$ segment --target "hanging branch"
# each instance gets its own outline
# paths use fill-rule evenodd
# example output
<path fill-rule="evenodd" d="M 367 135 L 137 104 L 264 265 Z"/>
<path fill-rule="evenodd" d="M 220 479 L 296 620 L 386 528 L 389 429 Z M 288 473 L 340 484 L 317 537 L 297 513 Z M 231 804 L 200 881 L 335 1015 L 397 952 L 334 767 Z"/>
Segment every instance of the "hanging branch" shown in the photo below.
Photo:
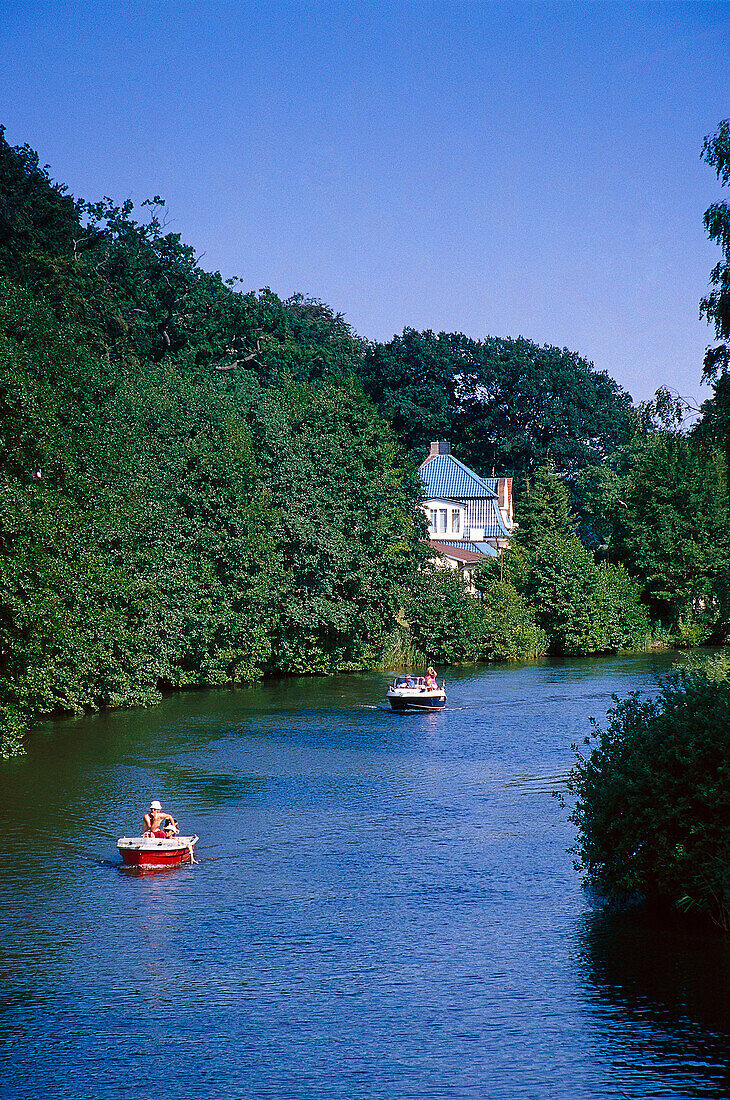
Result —
<path fill-rule="evenodd" d="M 261 351 L 261 338 L 257 337 L 255 342 L 256 350 L 244 356 L 239 356 L 238 353 L 246 349 L 244 341 L 239 338 L 234 339 L 229 347 L 226 348 L 226 353 L 237 356 L 232 362 L 217 364 L 214 369 L 218 371 L 229 371 L 249 363 L 254 363 L 258 366 L 263 367 L 258 357 Z"/>

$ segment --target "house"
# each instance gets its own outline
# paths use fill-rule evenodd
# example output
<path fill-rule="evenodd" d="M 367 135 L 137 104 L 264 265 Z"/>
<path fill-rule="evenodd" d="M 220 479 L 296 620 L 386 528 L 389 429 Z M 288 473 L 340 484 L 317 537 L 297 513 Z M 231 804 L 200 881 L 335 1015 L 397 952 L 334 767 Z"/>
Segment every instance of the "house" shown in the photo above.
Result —
<path fill-rule="evenodd" d="M 482 478 L 453 455 L 450 442 L 435 441 L 430 444 L 430 453 L 419 469 L 425 496 L 423 506 L 429 525 L 428 539 L 431 547 L 448 566 L 469 576 L 485 555 L 495 557 L 508 545 L 514 528 L 512 489 L 512 478 L 504 477 Z"/>

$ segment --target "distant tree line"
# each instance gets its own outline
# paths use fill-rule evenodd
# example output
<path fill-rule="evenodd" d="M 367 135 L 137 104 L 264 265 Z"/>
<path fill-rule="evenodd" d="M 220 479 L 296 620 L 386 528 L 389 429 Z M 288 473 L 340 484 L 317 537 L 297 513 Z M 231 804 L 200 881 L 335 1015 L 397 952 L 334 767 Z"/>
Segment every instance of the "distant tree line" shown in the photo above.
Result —
<path fill-rule="evenodd" d="M 643 644 L 654 622 L 691 640 L 721 631 L 727 624 L 727 433 L 723 435 L 723 356 L 713 357 L 714 395 L 692 435 L 661 420 L 662 409 L 633 408 L 629 395 L 575 353 L 516 340 L 406 331 L 386 344 L 368 343 L 325 303 L 298 295 L 284 301 L 268 289 L 253 292 L 202 268 L 194 250 L 168 229 L 164 202 L 156 196 L 135 210 L 131 202 L 86 202 L 68 194 L 27 146 L 11 148 L 0 129 L 0 753 L 14 752 L 35 716 L 149 701 L 168 688 L 246 682 L 266 674 L 319 673 L 406 661 L 504 659 L 541 654 L 602 652 Z M 429 564 L 417 468 L 431 438 L 450 437 L 459 456 L 482 472 L 511 470 L 518 480 L 520 534 L 500 573 L 486 566 L 473 598 L 459 576 Z"/>
<path fill-rule="evenodd" d="M 448 438 L 461 459 L 479 471 L 507 470 L 524 483 L 524 478 L 549 459 L 561 470 L 576 470 L 601 461 L 630 438 L 633 422 L 631 398 L 605 373 L 596 371 L 589 362 L 569 350 L 537 345 L 525 338 L 473 340 L 460 333 L 417 332 L 409 328 L 386 344 L 370 344 L 360 368 L 363 385 L 409 450 L 421 459 L 431 439 Z"/>

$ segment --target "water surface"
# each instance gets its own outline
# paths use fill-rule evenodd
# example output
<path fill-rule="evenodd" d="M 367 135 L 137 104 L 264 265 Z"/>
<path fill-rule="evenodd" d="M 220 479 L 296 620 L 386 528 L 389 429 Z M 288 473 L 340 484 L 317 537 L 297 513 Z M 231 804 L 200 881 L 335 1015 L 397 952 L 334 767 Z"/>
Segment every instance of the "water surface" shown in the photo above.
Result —
<path fill-rule="evenodd" d="M 243 691 L 192 693 L 169 698 L 160 707 L 48 724 L 31 740 L 29 756 L 0 767 L 0 1093 L 11 1100 L 132 1098 L 281 1097 L 693 1098 L 729 1096 L 730 950 L 723 938 L 594 911 L 582 890 L 567 850 L 572 839 L 566 813 L 552 797 L 572 763 L 571 742 L 583 739 L 590 715 L 602 719 L 614 692 L 653 691 L 673 656 L 642 656 L 448 672 L 449 709 L 441 714 L 393 715 L 384 707 L 385 676 L 372 675 L 278 682 Z M 152 796 L 177 812 L 184 832 L 200 833 L 199 866 L 144 877 L 120 872 L 114 839 L 135 831 Z"/>

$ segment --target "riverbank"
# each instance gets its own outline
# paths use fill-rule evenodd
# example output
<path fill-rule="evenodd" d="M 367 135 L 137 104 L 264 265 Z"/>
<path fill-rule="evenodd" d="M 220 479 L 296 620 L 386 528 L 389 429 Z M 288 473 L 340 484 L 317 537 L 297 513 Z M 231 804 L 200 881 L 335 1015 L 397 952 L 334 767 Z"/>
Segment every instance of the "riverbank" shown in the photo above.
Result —
<path fill-rule="evenodd" d="M 525 341 L 407 330 L 384 346 L 359 337 L 335 308 L 295 293 L 284 301 L 270 290 L 246 293 L 199 266 L 195 250 L 165 230 L 164 203 L 94 202 L 73 199 L 28 147 L 11 147 L 0 129 L 4 218 L 17 230 L 0 239 L 0 606 L 0 754 L 18 752 L 28 725 L 44 714 L 135 706 L 155 700 L 159 684 L 178 689 L 255 681 L 265 673 L 314 674 L 378 665 L 405 622 L 404 650 L 436 664 L 625 651 L 642 646 L 654 620 L 684 632 L 693 644 L 730 627 L 728 486 L 722 448 L 681 432 L 664 395 L 637 408 L 615 382 L 574 353 Z M 437 558 L 425 538 L 424 487 L 417 472 L 437 424 L 452 432 L 459 456 L 484 474 L 491 466 L 514 473 L 516 527 L 498 560 L 486 515 L 468 529 L 485 541 L 463 578 Z M 461 511 L 445 508 L 439 516 L 464 547 Z M 533 398 L 551 392 L 550 407 L 533 408 Z M 463 389 L 466 356 L 472 394 Z"/>
<path fill-rule="evenodd" d="M 331 677 L 344 673 L 351 674 L 425 670 L 434 660 L 438 660 L 439 668 L 452 670 L 485 666 L 499 667 L 528 660 L 547 661 L 556 658 L 544 652 L 508 658 L 500 657 L 478 661 L 469 660 L 450 662 L 420 653 L 405 642 L 406 635 L 401 631 L 395 637 L 383 659 L 366 667 L 353 666 L 328 672 L 294 673 L 276 672 L 245 681 L 233 681 L 217 685 L 202 683 L 188 683 L 182 686 L 160 685 L 143 693 L 134 702 L 112 706 L 108 705 L 90 706 L 76 710 L 59 708 L 48 713 L 35 715 L 31 723 L 25 718 L 17 718 L 14 726 L 6 717 L 6 726 L 0 725 L 0 760 L 7 760 L 24 752 L 27 738 L 46 721 L 67 719 L 75 715 L 80 717 L 157 706 L 167 697 L 182 693 L 216 690 L 225 691 L 242 690 L 256 685 L 291 680 Z M 701 648 L 690 646 L 685 638 L 679 637 L 673 640 L 664 631 L 661 636 L 652 638 L 644 648 L 622 652 L 624 656 L 652 652 L 688 651 L 691 647 L 701 652 Z M 612 654 L 590 654 L 590 656 L 607 657 Z M 573 655 L 568 655 L 565 659 L 570 660 Z"/>

